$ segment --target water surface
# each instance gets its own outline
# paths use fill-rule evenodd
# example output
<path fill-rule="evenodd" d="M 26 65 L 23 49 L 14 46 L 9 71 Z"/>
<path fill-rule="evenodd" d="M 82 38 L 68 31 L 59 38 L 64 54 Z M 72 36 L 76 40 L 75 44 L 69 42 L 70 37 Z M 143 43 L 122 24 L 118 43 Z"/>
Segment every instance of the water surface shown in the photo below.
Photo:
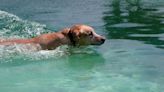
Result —
<path fill-rule="evenodd" d="M 45 51 L 33 52 L 22 49 L 18 46 L 7 46 L 9 47 L 0 46 L 0 91 L 5 92 L 48 92 L 113 92 L 163 92 L 164 88 L 164 66 L 164 0 L 45 0 L 0 0 L 0 38 L 30 38 L 44 33 L 57 31 L 62 28 L 70 26 L 77 23 L 82 23 L 90 25 L 94 27 L 97 33 L 105 35 L 107 39 L 105 43 L 101 46 L 91 46 L 79 48 L 73 48 L 69 51 L 67 46 L 63 46 L 51 51 Z"/>

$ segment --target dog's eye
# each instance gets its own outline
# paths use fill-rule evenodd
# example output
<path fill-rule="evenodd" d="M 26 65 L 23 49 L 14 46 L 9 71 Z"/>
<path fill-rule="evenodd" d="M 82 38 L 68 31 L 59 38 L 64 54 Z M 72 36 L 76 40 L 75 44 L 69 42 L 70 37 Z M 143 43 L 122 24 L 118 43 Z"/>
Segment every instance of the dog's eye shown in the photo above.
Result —
<path fill-rule="evenodd" d="M 89 37 L 92 37 L 93 35 L 93 33 L 91 31 L 89 34 Z"/>

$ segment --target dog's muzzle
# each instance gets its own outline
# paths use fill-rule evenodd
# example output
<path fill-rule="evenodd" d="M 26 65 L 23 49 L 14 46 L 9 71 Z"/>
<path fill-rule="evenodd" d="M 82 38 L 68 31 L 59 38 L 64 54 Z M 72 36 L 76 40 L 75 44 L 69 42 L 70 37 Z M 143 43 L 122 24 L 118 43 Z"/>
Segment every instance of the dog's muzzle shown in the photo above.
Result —
<path fill-rule="evenodd" d="M 93 41 L 92 45 L 102 45 L 105 41 L 106 40 L 105 37 L 100 36 L 96 36 Z"/>

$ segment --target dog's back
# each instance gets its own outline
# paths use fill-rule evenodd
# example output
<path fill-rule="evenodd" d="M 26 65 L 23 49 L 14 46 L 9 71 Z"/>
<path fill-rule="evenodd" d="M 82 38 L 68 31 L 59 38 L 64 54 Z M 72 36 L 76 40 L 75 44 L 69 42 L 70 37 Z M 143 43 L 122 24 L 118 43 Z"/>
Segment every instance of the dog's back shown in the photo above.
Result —
<path fill-rule="evenodd" d="M 93 28 L 89 26 L 85 25 L 74 25 L 73 27 L 64 29 L 61 31 L 54 33 L 56 32 L 45 34 L 43 34 L 39 36 L 33 38 L 27 39 L 14 39 L 4 40 L 0 40 L 0 45 L 5 45 L 22 44 L 31 44 L 35 46 L 39 46 L 38 45 L 42 48 L 40 49 L 46 50 L 44 49 L 50 50 L 54 49 L 59 46 L 64 45 L 71 45 L 75 46 L 88 45 L 100 45 L 104 43 L 105 39 L 105 38 L 95 33 Z"/>

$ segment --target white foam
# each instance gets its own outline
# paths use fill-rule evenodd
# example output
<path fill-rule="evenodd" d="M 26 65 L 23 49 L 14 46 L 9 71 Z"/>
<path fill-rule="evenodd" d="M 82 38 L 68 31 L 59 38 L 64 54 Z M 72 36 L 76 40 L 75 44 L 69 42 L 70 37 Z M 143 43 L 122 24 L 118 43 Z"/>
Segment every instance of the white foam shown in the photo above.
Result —
<path fill-rule="evenodd" d="M 29 44 L 25 45 L 20 45 L 16 44 L 11 46 L 6 46 L 0 45 L 0 61 L 11 61 L 10 59 L 14 57 L 21 57 L 25 59 L 38 60 L 42 60 L 52 58 L 59 58 L 63 56 L 68 55 L 68 46 L 61 46 L 57 48 L 54 50 L 42 50 L 38 51 L 37 48 Z"/>
<path fill-rule="evenodd" d="M 0 11 L 0 34 L 1 38 L 3 36 L 11 37 L 16 36 L 19 38 L 31 37 L 39 35 L 45 32 L 51 31 L 49 30 L 44 29 L 46 28 L 46 25 L 40 24 L 36 22 L 26 21 L 28 20 L 23 20 L 17 16 L 6 12 L 4 11 Z"/>
<path fill-rule="evenodd" d="M 26 21 L 28 20 L 23 20 L 17 16 L 4 11 L 1 11 L 0 9 L 0 37 L 1 41 L 3 39 L 23 38 L 30 38 L 41 34 L 47 32 L 52 31 L 46 29 L 46 25 L 40 24 L 36 22 Z M 48 51 L 43 51 L 45 50 L 38 51 L 38 48 L 29 44 L 24 45 L 20 44 L 16 44 L 14 45 L 0 45 L 0 61 L 9 61 L 13 59 L 10 59 L 17 56 L 19 57 L 23 56 L 23 58 L 39 59 L 43 59 L 53 57 L 60 57 L 66 54 L 66 48 L 68 47 L 62 46 L 54 50 Z M 7 60 L 2 60 L 2 59 L 6 59 Z"/>

